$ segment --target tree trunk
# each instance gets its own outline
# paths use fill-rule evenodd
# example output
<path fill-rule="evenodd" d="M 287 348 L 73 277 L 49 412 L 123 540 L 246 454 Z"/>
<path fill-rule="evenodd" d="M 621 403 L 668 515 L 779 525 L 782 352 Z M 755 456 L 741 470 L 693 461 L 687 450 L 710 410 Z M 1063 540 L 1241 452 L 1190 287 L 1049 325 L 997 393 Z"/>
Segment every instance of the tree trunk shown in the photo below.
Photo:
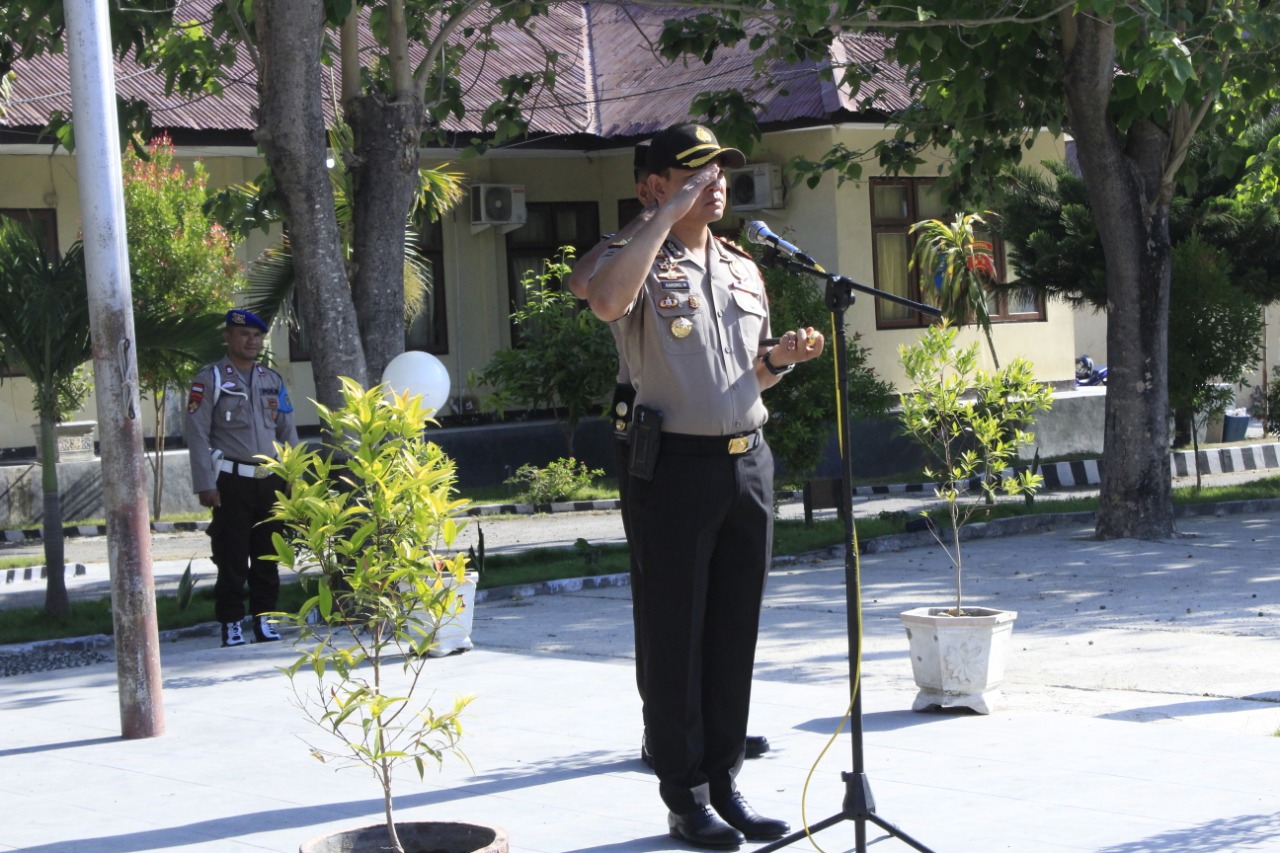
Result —
<path fill-rule="evenodd" d="M 333 408 L 341 406 L 340 377 L 345 376 L 367 385 L 368 374 L 345 264 L 326 163 L 327 137 L 322 108 L 320 48 L 325 34 L 322 0 L 267 0 L 255 7 L 259 50 L 260 124 L 256 136 L 263 148 L 281 198 L 291 242 L 300 307 L 311 341 L 311 357 L 318 401 Z"/>
<path fill-rule="evenodd" d="M 68 616 L 70 612 L 68 592 L 65 583 L 65 546 L 61 503 L 57 471 L 57 444 L 53 415 L 43 414 L 40 421 L 40 437 L 42 457 L 42 486 L 43 498 L 42 531 L 46 576 L 46 594 L 44 611 L 49 617 L 60 618 Z"/>
<path fill-rule="evenodd" d="M 1114 28 L 1108 21 L 1081 15 L 1075 19 L 1078 38 L 1069 46 L 1065 84 L 1070 130 L 1076 141 L 1080 166 L 1107 262 L 1108 386 L 1105 409 L 1104 448 L 1105 469 L 1100 492 L 1097 532 L 1098 538 L 1165 538 L 1173 534 L 1169 440 L 1167 369 L 1167 340 L 1171 249 L 1168 230 L 1169 199 L 1161 180 L 1168 149 L 1167 134 L 1149 122 L 1136 122 L 1122 137 L 1106 112 L 1114 73 Z"/>
<path fill-rule="evenodd" d="M 404 270 L 405 224 L 418 183 L 419 148 L 423 110 L 421 99 L 413 97 L 390 103 L 381 93 L 371 93 L 349 100 L 345 105 L 346 119 L 354 131 L 355 162 L 350 166 L 353 179 L 353 249 L 352 292 L 371 385 L 379 381 L 388 362 L 404 351 Z"/>

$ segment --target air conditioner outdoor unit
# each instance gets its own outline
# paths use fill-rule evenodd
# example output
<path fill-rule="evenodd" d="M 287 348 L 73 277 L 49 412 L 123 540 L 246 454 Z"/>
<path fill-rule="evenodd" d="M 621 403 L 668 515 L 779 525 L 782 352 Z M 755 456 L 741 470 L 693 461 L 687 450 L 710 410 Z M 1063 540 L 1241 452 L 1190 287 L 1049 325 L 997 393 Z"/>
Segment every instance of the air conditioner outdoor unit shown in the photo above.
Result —
<path fill-rule="evenodd" d="M 503 184 L 478 184 L 471 187 L 471 209 L 472 225 L 483 227 L 498 225 L 518 227 L 526 222 L 525 185 Z"/>
<path fill-rule="evenodd" d="M 773 164 L 756 164 L 739 169 L 728 169 L 728 184 L 730 205 L 734 212 L 764 209 L 779 209 L 784 207 L 784 190 L 781 167 Z"/>

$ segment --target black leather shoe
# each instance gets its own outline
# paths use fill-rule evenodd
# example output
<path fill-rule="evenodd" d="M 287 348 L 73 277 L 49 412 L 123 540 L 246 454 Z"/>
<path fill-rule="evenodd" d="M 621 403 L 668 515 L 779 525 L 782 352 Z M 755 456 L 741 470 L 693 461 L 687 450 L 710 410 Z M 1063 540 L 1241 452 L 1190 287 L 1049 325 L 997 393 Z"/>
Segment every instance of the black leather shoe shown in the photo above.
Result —
<path fill-rule="evenodd" d="M 729 849 L 736 848 L 745 841 L 744 835 L 718 818 L 710 806 L 703 806 L 683 814 L 669 813 L 668 822 L 670 835 L 698 847 L 720 849 Z"/>
<path fill-rule="evenodd" d="M 733 828 L 741 832 L 746 839 L 754 841 L 776 840 L 786 835 L 791 829 L 786 821 L 762 817 L 753 810 L 740 792 L 734 791 L 727 799 L 712 803 L 717 813 Z"/>

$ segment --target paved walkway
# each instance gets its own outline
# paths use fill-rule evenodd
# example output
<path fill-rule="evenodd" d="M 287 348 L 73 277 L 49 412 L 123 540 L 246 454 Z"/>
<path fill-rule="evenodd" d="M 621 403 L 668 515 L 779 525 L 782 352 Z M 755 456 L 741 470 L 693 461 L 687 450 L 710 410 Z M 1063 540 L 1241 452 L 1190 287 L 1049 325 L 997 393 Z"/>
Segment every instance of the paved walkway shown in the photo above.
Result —
<path fill-rule="evenodd" d="M 1087 526 L 1065 521 L 1054 530 L 967 543 L 967 602 L 1019 611 L 1003 698 L 991 715 L 909 712 L 914 692 L 899 611 L 945 597 L 950 572 L 936 547 L 871 554 L 861 558 L 863 737 L 839 727 L 848 701 L 849 666 L 844 559 L 808 559 L 775 566 L 766 597 L 750 729 L 769 737 L 774 751 L 746 764 L 739 782 L 757 809 L 801 825 L 839 812 L 855 751 L 863 758 L 878 814 L 939 853 L 1156 853 L 1280 850 L 1280 574 L 1275 565 L 1280 539 L 1275 512 L 1243 512 L 1182 520 L 1180 538 L 1164 542 L 1096 542 Z M 288 643 L 223 650 L 212 634 L 163 644 L 165 735 L 154 739 L 122 740 L 115 668 L 111 663 L 0 679 L 0 800 L 11 819 L 0 825 L 0 848 L 42 853 L 125 853 L 129 851 L 294 851 L 308 836 L 379 820 L 378 786 L 362 770 L 337 771 L 310 758 L 304 740 L 327 746 L 322 733 L 304 723 L 278 667 L 292 658 Z M 451 759 L 420 782 L 410 768 L 398 775 L 401 819 L 457 819 L 500 824 L 523 853 L 647 853 L 683 849 L 668 837 L 654 778 L 638 760 L 639 710 L 632 673 L 628 590 L 610 588 L 484 601 L 476 607 L 475 651 L 430 662 L 427 686 L 442 699 L 473 693 L 464 745 L 471 764 Z M 854 824 L 846 820 L 816 836 L 824 851 L 853 850 Z M 872 851 L 909 850 L 869 824 Z"/>

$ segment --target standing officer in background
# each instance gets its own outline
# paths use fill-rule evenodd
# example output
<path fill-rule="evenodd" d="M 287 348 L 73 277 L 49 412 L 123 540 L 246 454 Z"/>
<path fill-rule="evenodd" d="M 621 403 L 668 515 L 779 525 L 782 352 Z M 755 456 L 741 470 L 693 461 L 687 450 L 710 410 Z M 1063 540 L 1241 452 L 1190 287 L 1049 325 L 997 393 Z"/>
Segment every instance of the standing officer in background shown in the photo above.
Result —
<path fill-rule="evenodd" d="M 648 142 L 635 145 L 633 156 L 633 171 L 636 197 L 642 206 L 642 211 L 617 233 L 604 239 L 580 258 L 566 282 L 567 288 L 580 299 L 590 300 L 590 276 L 600 258 L 613 243 L 626 243 L 654 215 L 655 206 L 648 185 Z M 626 362 L 622 355 L 618 324 L 609 324 L 619 351 L 619 368 L 616 387 L 609 411 L 614 427 L 614 471 L 617 481 L 625 538 L 631 543 L 630 526 L 627 514 L 629 507 L 629 428 L 636 394 Z M 643 586 L 639 572 L 636 549 L 631 546 L 630 585 L 632 600 L 637 685 L 642 702 L 644 698 L 645 660 L 642 636 L 643 622 L 640 615 L 643 598 Z M 748 735 L 745 742 L 745 759 L 757 758 L 770 750 L 766 736 Z M 647 746 L 647 738 L 642 738 L 640 753 L 643 762 L 652 769 L 653 760 Z"/>
<path fill-rule="evenodd" d="M 727 197 L 724 169 L 746 164 L 740 151 L 722 148 L 707 127 L 681 124 L 657 134 L 650 143 L 648 187 L 658 207 L 628 241 L 616 241 L 596 267 L 590 283 L 590 305 L 599 318 L 614 324 L 636 394 L 632 442 L 629 522 L 643 587 L 644 721 L 671 835 L 701 847 L 733 847 L 745 841 L 777 839 L 790 831 L 787 822 L 758 816 L 738 791 L 734 780 L 742 764 L 759 616 L 772 543 L 772 456 L 760 430 L 768 416 L 760 394 L 798 363 L 821 355 L 825 339 L 812 328 L 786 332 L 777 348 L 759 343 L 770 336 L 768 305 L 761 274 L 745 251 L 713 238 L 708 225 L 723 216 Z"/>
<path fill-rule="evenodd" d="M 295 444 L 298 440 L 286 387 L 279 373 L 257 362 L 268 326 L 251 312 L 237 309 L 227 312 L 223 338 L 226 345 L 226 357 L 199 370 L 190 387 L 183 435 L 189 452 L 193 488 L 202 506 L 213 508 L 209 533 L 213 560 L 216 566 L 215 613 L 221 625 L 222 647 L 245 645 L 242 624 L 246 612 L 244 597 L 247 582 L 255 640 L 261 642 L 280 640 L 280 635 L 264 614 L 277 610 L 279 579 L 277 563 L 261 555 L 273 553 L 272 532 L 283 532 L 282 525 L 265 522 L 285 481 L 259 467 L 258 456 L 276 457 L 274 443 Z"/>

